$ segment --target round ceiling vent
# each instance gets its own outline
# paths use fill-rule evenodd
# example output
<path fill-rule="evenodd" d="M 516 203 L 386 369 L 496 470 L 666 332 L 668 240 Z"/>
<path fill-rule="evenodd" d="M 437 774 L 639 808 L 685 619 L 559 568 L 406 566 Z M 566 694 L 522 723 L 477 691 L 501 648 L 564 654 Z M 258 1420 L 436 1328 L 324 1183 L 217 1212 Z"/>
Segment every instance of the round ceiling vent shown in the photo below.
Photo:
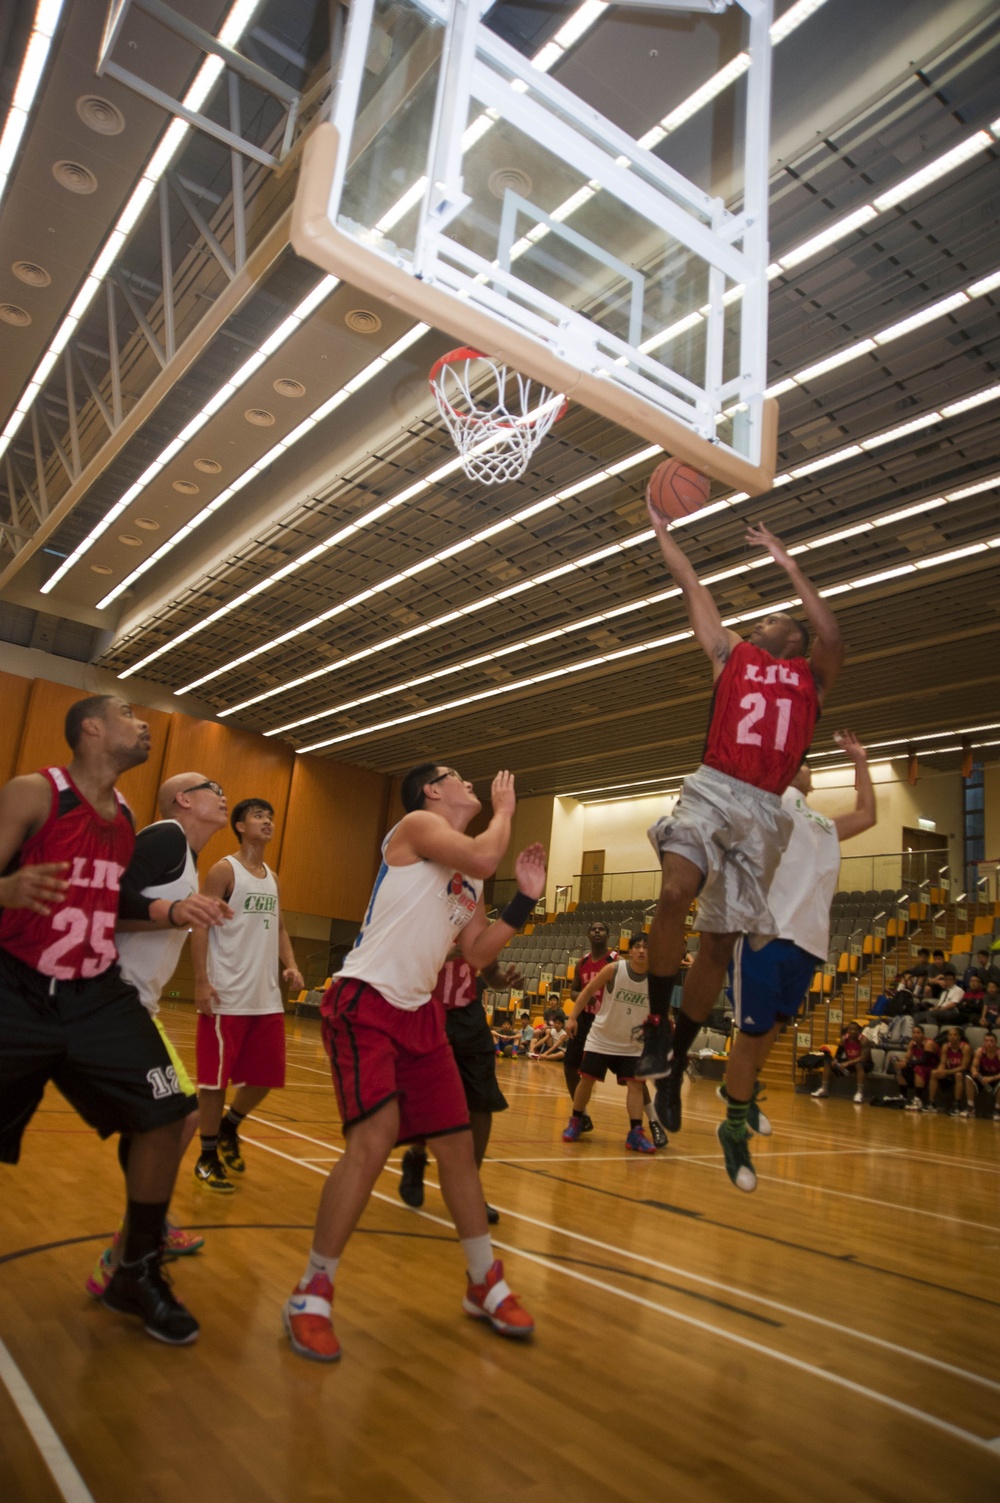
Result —
<path fill-rule="evenodd" d="M 142 539 L 136 535 L 127 533 L 118 535 L 118 541 L 124 545 L 130 547 L 137 547 L 141 546 Z"/>
<path fill-rule="evenodd" d="M 51 276 L 44 268 L 37 264 L 29 261 L 20 260 L 12 263 L 12 270 L 15 276 L 24 283 L 33 287 L 44 287 L 51 284 Z"/>
<path fill-rule="evenodd" d="M 160 529 L 160 523 L 154 519 L 146 517 L 138 517 L 134 519 L 136 527 L 145 531 L 154 531 Z"/>
<path fill-rule="evenodd" d="M 98 184 L 96 176 L 86 167 L 81 164 L 66 160 L 61 160 L 53 164 L 52 171 L 55 180 L 67 190 L 80 195 L 89 195 L 96 191 Z"/>
<path fill-rule="evenodd" d="M 289 378 L 279 378 L 273 382 L 273 389 L 281 396 L 294 399 L 304 396 L 306 392 L 305 386 L 299 381 Z"/>
<path fill-rule="evenodd" d="M 83 123 L 98 134 L 109 136 L 119 135 L 124 129 L 126 120 L 120 110 L 107 99 L 96 95 L 83 95 L 76 101 L 76 112 Z"/>
<path fill-rule="evenodd" d="M 172 484 L 172 488 L 179 493 L 186 495 L 195 495 L 199 493 L 200 488 L 196 483 L 186 480 L 175 480 Z"/>
<path fill-rule="evenodd" d="M 267 427 L 273 425 L 275 422 L 274 414 L 265 409 L 257 408 L 251 408 L 246 410 L 244 415 L 247 422 L 254 426 Z"/>
<path fill-rule="evenodd" d="M 92 564 L 90 567 L 91 572 L 100 575 L 109 575 L 113 572 L 110 566 L 102 564 Z"/>
<path fill-rule="evenodd" d="M 29 325 L 32 321 L 30 314 L 24 309 L 17 305 L 3 301 L 0 305 L 0 320 L 15 326 L 22 327 Z"/>
<path fill-rule="evenodd" d="M 194 466 L 196 470 L 206 474 L 215 474 L 220 473 L 222 467 L 220 463 L 214 460 L 207 458 L 199 458 L 194 461 Z"/>
<path fill-rule="evenodd" d="M 378 315 L 368 309 L 355 309 L 346 313 L 344 321 L 346 326 L 355 332 L 368 335 L 376 333 L 382 328 L 382 322 Z"/>
<path fill-rule="evenodd" d="M 510 166 L 494 169 L 488 180 L 489 191 L 497 198 L 502 200 L 509 190 L 523 197 L 529 195 L 534 185 L 529 175 L 517 167 Z"/>

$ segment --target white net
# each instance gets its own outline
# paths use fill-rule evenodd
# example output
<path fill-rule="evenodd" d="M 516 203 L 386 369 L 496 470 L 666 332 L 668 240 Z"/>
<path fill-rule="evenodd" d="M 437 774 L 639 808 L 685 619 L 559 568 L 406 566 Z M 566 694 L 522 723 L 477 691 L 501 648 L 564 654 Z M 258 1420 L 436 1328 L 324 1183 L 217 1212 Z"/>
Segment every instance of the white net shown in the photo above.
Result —
<path fill-rule="evenodd" d="M 443 356 L 432 369 L 429 381 L 439 409 L 460 454 L 468 478 L 490 485 L 522 477 L 536 448 L 567 407 L 566 398 L 471 349 L 460 349 Z"/>

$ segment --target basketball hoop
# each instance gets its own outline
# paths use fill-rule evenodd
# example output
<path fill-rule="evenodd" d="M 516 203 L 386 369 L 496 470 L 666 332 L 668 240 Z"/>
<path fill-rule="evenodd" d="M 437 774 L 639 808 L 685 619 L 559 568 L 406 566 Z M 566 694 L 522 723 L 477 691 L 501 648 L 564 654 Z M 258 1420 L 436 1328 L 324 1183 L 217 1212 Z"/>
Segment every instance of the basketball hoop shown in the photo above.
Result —
<path fill-rule="evenodd" d="M 474 349 L 463 347 L 448 352 L 435 363 L 430 373 L 429 382 L 444 421 L 461 456 L 463 467 L 468 478 L 488 484 L 514 480 L 523 475 L 537 446 L 568 407 L 566 398 L 496 362 Z M 474 385 L 480 394 L 473 395 Z"/>

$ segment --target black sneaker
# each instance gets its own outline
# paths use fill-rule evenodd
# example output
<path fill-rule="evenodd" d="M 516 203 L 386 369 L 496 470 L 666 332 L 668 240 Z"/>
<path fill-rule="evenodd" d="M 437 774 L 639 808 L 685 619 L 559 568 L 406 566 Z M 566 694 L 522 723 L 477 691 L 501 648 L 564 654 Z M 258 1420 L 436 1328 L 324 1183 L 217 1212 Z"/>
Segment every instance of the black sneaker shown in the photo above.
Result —
<path fill-rule="evenodd" d="M 229 1129 L 223 1124 L 218 1135 L 218 1154 L 226 1168 L 231 1172 L 242 1175 L 245 1171 L 245 1162 L 241 1153 L 241 1146 L 238 1132 L 236 1128 Z"/>
<path fill-rule="evenodd" d="M 496 1225 L 500 1219 L 500 1214 L 498 1209 L 486 1202 L 486 1209 L 487 1221 L 489 1225 Z"/>
<path fill-rule="evenodd" d="M 661 1122 L 657 1120 L 650 1120 L 650 1133 L 654 1146 L 658 1149 L 665 1148 L 668 1144 L 668 1136 Z"/>
<path fill-rule="evenodd" d="M 727 1121 L 722 1121 L 717 1128 L 717 1137 L 723 1152 L 727 1174 L 734 1185 L 748 1194 L 756 1190 L 757 1178 L 754 1170 L 746 1136 L 737 1137 L 732 1131 Z"/>
<path fill-rule="evenodd" d="M 424 1201 L 424 1174 L 428 1159 L 426 1152 L 420 1148 L 410 1147 L 405 1151 L 402 1161 L 402 1171 L 398 1190 L 400 1197 L 406 1205 L 415 1209 L 420 1208 Z"/>
<path fill-rule="evenodd" d="M 657 1081 L 654 1097 L 654 1101 L 657 1112 L 668 1133 L 676 1133 L 680 1131 L 682 1122 L 681 1092 L 683 1080 L 683 1069 L 677 1071 L 676 1064 L 669 1074 Z"/>
<path fill-rule="evenodd" d="M 102 1297 L 102 1303 L 116 1312 L 140 1317 L 147 1333 L 162 1342 L 172 1345 L 191 1344 L 198 1338 L 200 1328 L 197 1321 L 172 1293 L 169 1279 L 162 1273 L 160 1252 L 153 1252 L 137 1264 L 118 1264 Z"/>
<path fill-rule="evenodd" d="M 657 1079 L 666 1075 L 670 1067 L 672 1029 L 669 1014 L 664 1013 L 655 1023 L 650 1016 L 635 1033 L 642 1033 L 642 1052 L 633 1075 L 638 1079 Z"/>
<path fill-rule="evenodd" d="M 594 1124 L 588 1113 L 582 1113 L 581 1129 L 581 1133 L 586 1133 L 594 1131 Z"/>
<path fill-rule="evenodd" d="M 193 1172 L 196 1181 L 204 1188 L 218 1194 L 233 1194 L 236 1188 L 228 1179 L 221 1160 L 217 1154 L 208 1154 L 202 1153 L 196 1161 Z"/>

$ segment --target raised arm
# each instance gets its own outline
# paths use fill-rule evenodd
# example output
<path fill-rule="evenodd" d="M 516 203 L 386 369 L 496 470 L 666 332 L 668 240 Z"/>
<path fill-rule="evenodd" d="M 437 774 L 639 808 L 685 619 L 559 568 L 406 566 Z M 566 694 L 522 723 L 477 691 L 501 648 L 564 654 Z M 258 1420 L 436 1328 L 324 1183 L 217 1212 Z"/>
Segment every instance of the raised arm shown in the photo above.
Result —
<path fill-rule="evenodd" d="M 764 524 L 760 523 L 748 528 L 747 540 L 750 544 L 764 547 L 786 573 L 802 604 L 803 611 L 816 638 L 809 658 L 821 701 L 832 688 L 841 670 L 844 659 L 844 646 L 835 616 L 823 600 L 815 587 L 800 569 L 783 544 Z"/>
<path fill-rule="evenodd" d="M 475 913 L 459 935 L 459 945 L 464 958 L 477 970 L 488 969 L 512 936 L 526 920 L 522 919 L 517 923 L 508 922 L 503 915 L 492 924 L 487 921 L 484 904 L 481 899 Z M 546 871 L 544 847 L 535 843 L 519 853 L 515 865 L 518 893 L 533 902 L 542 896 L 545 889 Z M 515 899 L 509 907 L 514 907 L 519 899 Z"/>
<path fill-rule="evenodd" d="M 852 732 L 845 730 L 834 734 L 834 738 L 856 767 L 856 805 L 854 811 L 835 817 L 834 822 L 838 839 L 842 842 L 859 834 L 874 826 L 877 818 L 874 788 L 872 782 L 868 765 L 866 749 Z"/>
<path fill-rule="evenodd" d="M 503 770 L 494 777 L 491 792 L 493 815 L 487 828 L 474 838 L 454 829 L 446 820 L 426 810 L 417 810 L 405 815 L 396 828 L 386 852 L 393 865 L 406 865 L 421 859 L 433 860 L 443 865 L 451 866 L 472 877 L 485 878 L 493 875 L 507 849 L 516 802 L 513 773 Z"/>
<path fill-rule="evenodd" d="M 647 498 L 647 509 L 666 564 L 682 593 L 695 638 L 711 660 L 714 679 L 719 676 L 733 647 L 741 640 L 737 634 L 723 626 L 720 614 L 711 593 L 698 579 L 693 567 L 668 530 L 667 520 L 650 505 Z"/>

